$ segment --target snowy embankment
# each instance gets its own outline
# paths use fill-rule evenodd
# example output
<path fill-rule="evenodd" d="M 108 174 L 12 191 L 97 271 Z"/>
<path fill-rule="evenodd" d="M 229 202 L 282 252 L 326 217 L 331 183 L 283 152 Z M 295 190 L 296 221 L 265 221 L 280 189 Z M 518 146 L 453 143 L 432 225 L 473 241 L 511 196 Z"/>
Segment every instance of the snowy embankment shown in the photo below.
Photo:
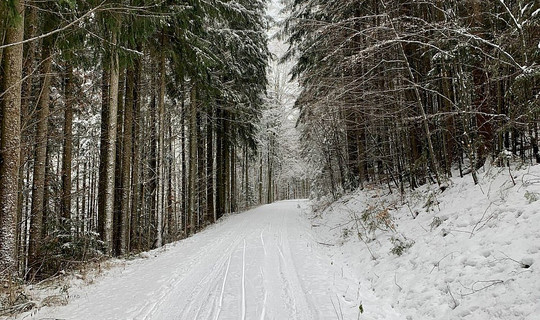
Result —
<path fill-rule="evenodd" d="M 284 201 L 227 217 L 199 234 L 161 249 L 145 254 L 141 258 L 118 264 L 88 285 L 74 279 L 58 289 L 63 291 L 59 297 L 69 304 L 38 302 L 41 290 L 27 292 L 42 307 L 20 315 L 18 319 L 158 319 L 183 319 L 187 320 L 208 319 L 240 319 L 244 320 L 261 319 L 289 320 L 344 319 L 404 320 L 390 305 L 376 298 L 370 290 L 363 291 L 353 273 L 327 256 L 322 244 L 317 243 L 316 236 L 306 215 L 307 201 Z"/>
<path fill-rule="evenodd" d="M 489 167 L 480 173 L 481 183 L 475 187 L 470 176 L 450 179 L 448 188 L 444 191 L 431 184 L 410 192 L 402 197 L 398 193 L 389 194 L 388 189 L 367 190 L 345 197 L 322 212 L 315 212 L 312 226 L 335 260 L 351 268 L 364 287 L 373 291 L 376 296 L 387 301 L 407 319 L 469 319 L 479 320 L 506 319 L 534 320 L 540 318 L 540 165 L 511 170 L 512 178 L 508 168 Z M 364 304 L 364 310 L 369 311 L 370 306 Z"/>

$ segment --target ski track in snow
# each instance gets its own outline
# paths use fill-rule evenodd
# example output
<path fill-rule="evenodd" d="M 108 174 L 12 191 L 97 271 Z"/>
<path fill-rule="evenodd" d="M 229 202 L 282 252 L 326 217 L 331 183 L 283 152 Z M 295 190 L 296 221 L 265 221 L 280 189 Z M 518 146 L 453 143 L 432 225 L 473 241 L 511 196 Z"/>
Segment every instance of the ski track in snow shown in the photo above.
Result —
<path fill-rule="evenodd" d="M 245 260 L 246 242 L 244 238 L 243 254 L 242 261 L 242 320 L 245 320 L 246 316 L 246 305 L 245 286 Z"/>
<path fill-rule="evenodd" d="M 165 319 L 207 320 L 246 319 L 306 320 L 325 319 L 358 319 L 360 302 L 372 301 L 376 306 L 370 307 L 377 313 L 361 315 L 361 319 L 403 319 L 389 306 L 371 296 L 370 292 L 358 293 L 358 280 L 350 276 L 351 272 L 343 272 L 344 266 L 337 265 L 317 243 L 309 222 L 301 208 L 307 205 L 306 201 L 285 201 L 230 216 L 202 232 L 192 237 L 156 251 L 147 259 L 138 259 L 127 264 L 124 269 L 115 268 L 91 286 L 71 289 L 78 298 L 73 298 L 67 306 L 54 308 L 44 307 L 35 314 L 27 314 L 25 318 L 40 319 Z"/>

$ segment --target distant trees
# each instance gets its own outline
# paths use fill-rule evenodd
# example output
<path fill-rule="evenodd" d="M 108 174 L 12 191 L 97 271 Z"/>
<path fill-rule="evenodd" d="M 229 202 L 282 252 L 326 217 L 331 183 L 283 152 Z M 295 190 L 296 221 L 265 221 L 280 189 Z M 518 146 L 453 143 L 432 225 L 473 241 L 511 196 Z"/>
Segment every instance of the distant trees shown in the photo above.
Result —
<path fill-rule="evenodd" d="M 540 24 L 539 4 L 535 1 L 436 1 L 426 2 L 404 1 L 339 1 L 297 0 L 291 3 L 292 16 L 288 21 L 287 26 L 291 47 L 288 57 L 299 57 L 293 73 L 299 79 L 303 90 L 296 104 L 299 109 L 304 151 L 316 173 L 315 185 L 319 187 L 319 194 L 339 195 L 342 191 L 364 186 L 372 181 L 387 184 L 389 189 L 403 190 L 407 186 L 414 188 L 428 181 L 441 183 L 455 171 L 462 175 L 470 173 L 476 182 L 476 172 L 489 158 L 501 165 L 506 152 L 527 161 L 538 161 L 538 117 L 540 78 L 539 58 Z"/>
<path fill-rule="evenodd" d="M 196 232 L 225 214 L 258 203 L 247 195 L 258 187 L 257 180 L 248 178 L 256 168 L 257 133 L 265 99 L 267 63 L 269 59 L 264 1 L 171 1 L 131 0 L 127 1 L 46 1 L 25 6 L 24 1 L 5 1 L 0 4 L 0 73 L 2 112 L 0 179 L 0 279 L 16 275 L 32 280 L 42 278 L 80 262 L 106 255 L 122 255 L 158 247 Z"/>

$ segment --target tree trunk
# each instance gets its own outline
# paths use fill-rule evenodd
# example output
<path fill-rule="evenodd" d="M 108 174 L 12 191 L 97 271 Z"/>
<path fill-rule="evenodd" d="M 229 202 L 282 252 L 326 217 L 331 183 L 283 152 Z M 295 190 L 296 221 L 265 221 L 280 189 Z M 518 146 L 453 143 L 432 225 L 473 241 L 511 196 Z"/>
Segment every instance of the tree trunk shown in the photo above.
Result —
<path fill-rule="evenodd" d="M 207 213 L 206 222 L 211 223 L 215 222 L 214 197 L 214 161 L 213 138 L 213 107 L 210 108 L 207 125 L 206 154 L 206 182 L 207 204 Z"/>
<path fill-rule="evenodd" d="M 273 197 L 272 180 L 273 172 L 271 155 L 272 155 L 273 136 L 270 136 L 268 143 L 267 164 L 267 203 L 272 203 L 273 201 Z"/>
<path fill-rule="evenodd" d="M 196 223 L 196 203 L 197 161 L 197 88 L 194 82 L 191 92 L 190 107 L 190 120 L 189 127 L 190 141 L 189 164 L 189 212 L 190 234 L 194 234 L 196 231 L 195 227 Z"/>
<path fill-rule="evenodd" d="M 156 90 L 156 80 L 153 75 L 152 96 L 149 111 L 148 109 L 150 119 L 149 148 L 150 146 L 148 161 L 148 186 L 145 195 L 148 208 L 147 213 L 149 214 L 147 226 L 148 226 L 147 236 L 148 246 L 152 248 L 156 246 L 157 234 L 159 228 L 156 222 L 158 208 L 157 197 L 158 162 L 158 152 L 157 121 L 156 117 L 157 113 Z"/>
<path fill-rule="evenodd" d="M 124 255 L 129 252 L 131 218 L 130 211 L 131 177 L 132 151 L 132 140 L 134 93 L 135 75 L 133 69 L 128 69 L 126 75 L 126 81 L 123 126 L 124 130 L 123 135 L 122 171 L 121 176 L 122 183 L 121 200 L 121 209 L 122 221 L 120 225 L 120 250 L 119 254 Z"/>
<path fill-rule="evenodd" d="M 117 114 L 116 138 L 115 184 L 115 195 L 113 221 L 113 255 L 118 256 L 123 251 L 121 243 L 122 239 L 122 225 L 124 222 L 123 217 L 124 215 L 122 211 L 122 191 L 124 187 L 122 183 L 123 161 L 123 155 L 124 151 L 123 147 L 124 103 L 125 75 L 125 71 L 122 67 L 119 72 L 119 88 Z"/>
<path fill-rule="evenodd" d="M 105 240 L 104 236 L 105 234 L 105 224 L 106 220 L 105 211 L 105 202 L 106 182 L 107 178 L 106 173 L 106 168 L 108 156 L 107 154 L 108 150 L 109 132 L 109 93 L 110 71 L 106 67 L 113 68 L 104 56 L 102 60 L 103 66 L 101 82 L 102 97 L 101 106 L 100 142 L 98 187 L 97 196 L 98 207 L 97 214 L 97 229 L 101 240 Z"/>
<path fill-rule="evenodd" d="M 165 71 L 165 56 L 163 50 L 160 57 L 159 74 L 159 95 L 158 99 L 159 125 L 159 164 L 157 173 L 158 175 L 158 198 L 157 209 L 157 225 L 156 246 L 160 248 L 163 244 L 163 221 L 164 185 L 164 163 L 165 159 L 164 154 L 165 149 L 164 136 L 166 131 L 165 126 L 165 108 L 164 104 L 165 94 Z M 164 33 L 162 33 L 162 45 L 164 45 Z"/>
<path fill-rule="evenodd" d="M 73 69 L 69 61 L 66 66 L 65 87 L 64 126 L 63 148 L 62 167 L 62 217 L 66 220 L 70 219 L 71 215 L 71 204 L 72 174 L 71 170 L 73 142 L 72 126 L 73 120 L 73 101 L 75 96 L 74 92 L 75 88 L 73 76 Z"/>
<path fill-rule="evenodd" d="M 173 177 L 174 153 L 174 149 L 172 139 L 173 134 L 172 133 L 171 119 L 170 114 L 167 118 L 167 123 L 168 137 L 167 150 L 168 154 L 167 159 L 167 193 L 166 197 L 167 219 L 167 236 L 166 243 L 172 242 L 176 238 L 175 234 L 176 234 L 174 226 L 174 218 L 175 212 L 174 207 L 173 184 Z"/>
<path fill-rule="evenodd" d="M 257 184 L 258 188 L 258 204 L 262 204 L 263 202 L 263 156 L 262 151 L 259 151 L 259 161 L 258 180 Z"/>
<path fill-rule="evenodd" d="M 113 248 L 113 225 L 114 207 L 115 185 L 116 140 L 117 130 L 118 93 L 119 85 L 119 64 L 117 51 L 111 53 L 110 71 L 108 115 L 107 132 L 107 157 L 105 165 L 105 188 L 103 196 L 104 209 L 103 213 L 104 223 L 103 233 L 101 237 L 106 246 L 106 254 L 111 255 Z M 113 32 L 112 41 L 113 46 L 117 44 L 117 34 Z"/>
<path fill-rule="evenodd" d="M 225 194 L 224 189 L 225 191 L 224 183 L 225 185 L 224 170 L 224 141 L 225 137 L 224 126 L 224 117 L 223 119 L 224 111 L 219 108 L 216 111 L 216 174 L 216 220 L 223 216 L 225 209 Z"/>
<path fill-rule="evenodd" d="M 181 167 L 181 193 L 182 195 L 180 213 L 181 211 L 181 223 L 184 235 L 187 235 L 187 227 L 188 223 L 187 214 L 187 178 L 186 155 L 186 113 L 187 113 L 185 101 L 185 81 L 183 75 L 181 75 L 181 92 L 181 107 L 182 111 L 181 116 Z"/>
<path fill-rule="evenodd" d="M 19 264 L 26 259 L 20 257 L 24 257 L 26 250 L 26 235 L 27 229 L 22 230 L 21 226 L 23 223 L 23 216 L 26 223 L 28 219 L 27 212 L 23 215 L 23 206 L 25 198 L 23 190 L 26 187 L 24 178 L 25 176 L 25 164 L 30 153 L 31 132 L 29 124 L 30 116 L 31 112 L 30 108 L 33 83 L 33 78 L 37 42 L 28 43 L 25 53 L 22 76 L 27 78 L 22 85 L 21 108 L 21 143 L 20 156 L 18 197 L 17 220 L 17 234 L 16 238 L 18 261 Z M 36 35 L 38 27 L 37 18 L 37 6 L 33 6 L 28 9 L 28 14 L 25 18 L 26 29 L 24 33 L 26 38 L 32 38 Z M 29 167 L 26 171 L 29 176 Z M 28 196 L 26 196 L 26 200 L 29 201 Z M 3 31 L 0 35 L 4 35 Z"/>
<path fill-rule="evenodd" d="M 230 149 L 230 204 L 231 212 L 237 212 L 237 188 L 236 165 L 236 148 L 233 144 Z"/>
<path fill-rule="evenodd" d="M 230 152 L 231 148 L 229 139 L 225 138 L 223 141 L 223 177 L 223 197 L 224 213 L 231 213 L 231 169 Z M 225 112 L 224 127 L 224 137 L 226 137 L 230 134 L 229 127 L 229 115 Z"/>
<path fill-rule="evenodd" d="M 81 198 L 82 196 L 81 205 L 81 217 L 82 221 L 81 226 L 81 231 L 83 235 L 89 231 L 88 224 L 89 217 L 87 209 L 88 205 L 89 207 L 89 202 L 87 196 L 91 192 L 87 188 L 88 172 L 89 166 L 89 162 L 86 158 L 84 161 L 82 177 L 82 191 Z"/>
<path fill-rule="evenodd" d="M 207 212 L 206 199 L 206 180 L 204 175 L 206 171 L 205 161 L 206 159 L 204 152 L 205 152 L 205 140 L 206 136 L 204 131 L 205 123 L 205 116 L 202 112 L 198 112 L 197 121 L 197 136 L 198 140 L 197 145 L 197 179 L 198 219 L 198 226 L 204 226 L 206 223 Z"/>
<path fill-rule="evenodd" d="M 142 153 L 140 133 L 141 123 L 140 100 L 140 95 L 139 95 L 141 75 L 142 71 L 141 66 L 141 59 L 135 60 L 133 84 L 133 110 L 132 143 L 132 150 L 125 150 L 130 152 L 133 163 L 132 164 L 132 191 L 130 228 L 130 234 L 129 251 L 135 247 L 137 250 L 141 250 L 141 246 L 139 229 L 140 225 L 140 211 L 142 208 L 142 183 L 140 183 L 140 174 L 142 171 L 140 167 L 141 163 L 141 153 Z"/>
<path fill-rule="evenodd" d="M 1 91 L 3 95 L 1 102 L 1 117 L 0 171 L 0 278 L 8 277 L 16 272 L 16 244 L 15 240 L 16 230 L 17 200 L 17 191 L 18 185 L 17 181 L 20 158 L 20 138 L 21 88 L 23 52 L 23 44 L 4 48 L 1 63 L 2 67 L 1 82 Z M 6 31 L 5 38 L 5 43 L 18 43 L 23 40 L 24 28 L 24 0 L 14 0 L 13 5 L 20 16 Z"/>
<path fill-rule="evenodd" d="M 245 146 L 244 149 L 244 169 L 243 167 L 244 183 L 245 203 L 245 209 L 249 208 L 250 204 L 250 199 L 249 178 L 249 161 L 248 146 Z"/>
<path fill-rule="evenodd" d="M 37 125 L 35 139 L 35 153 L 33 179 L 32 198 L 31 215 L 28 264 L 31 270 L 30 276 L 34 276 L 38 271 L 40 248 L 42 240 L 44 209 L 44 205 L 47 156 L 48 126 L 50 95 L 50 88 L 52 65 L 52 43 L 51 38 L 47 38 L 43 41 L 42 56 L 42 82 L 38 105 Z"/>

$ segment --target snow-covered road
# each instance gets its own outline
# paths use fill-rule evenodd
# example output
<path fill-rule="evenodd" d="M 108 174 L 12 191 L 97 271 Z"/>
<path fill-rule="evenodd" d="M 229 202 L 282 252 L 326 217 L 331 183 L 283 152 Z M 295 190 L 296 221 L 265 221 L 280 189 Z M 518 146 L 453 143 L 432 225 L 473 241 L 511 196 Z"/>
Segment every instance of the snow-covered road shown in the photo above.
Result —
<path fill-rule="evenodd" d="M 301 201 L 284 201 L 231 216 L 195 236 L 171 245 L 147 259 L 140 259 L 129 264 L 123 269 L 113 270 L 94 284 L 80 290 L 67 306 L 42 309 L 31 317 L 38 319 L 137 319 L 275 319 L 279 320 L 294 319 L 401 319 L 393 310 L 367 293 L 343 266 L 335 265 L 325 248 L 315 240 L 309 221 L 301 209 L 307 205 Z M 360 303 L 365 312 L 360 315 Z"/>

